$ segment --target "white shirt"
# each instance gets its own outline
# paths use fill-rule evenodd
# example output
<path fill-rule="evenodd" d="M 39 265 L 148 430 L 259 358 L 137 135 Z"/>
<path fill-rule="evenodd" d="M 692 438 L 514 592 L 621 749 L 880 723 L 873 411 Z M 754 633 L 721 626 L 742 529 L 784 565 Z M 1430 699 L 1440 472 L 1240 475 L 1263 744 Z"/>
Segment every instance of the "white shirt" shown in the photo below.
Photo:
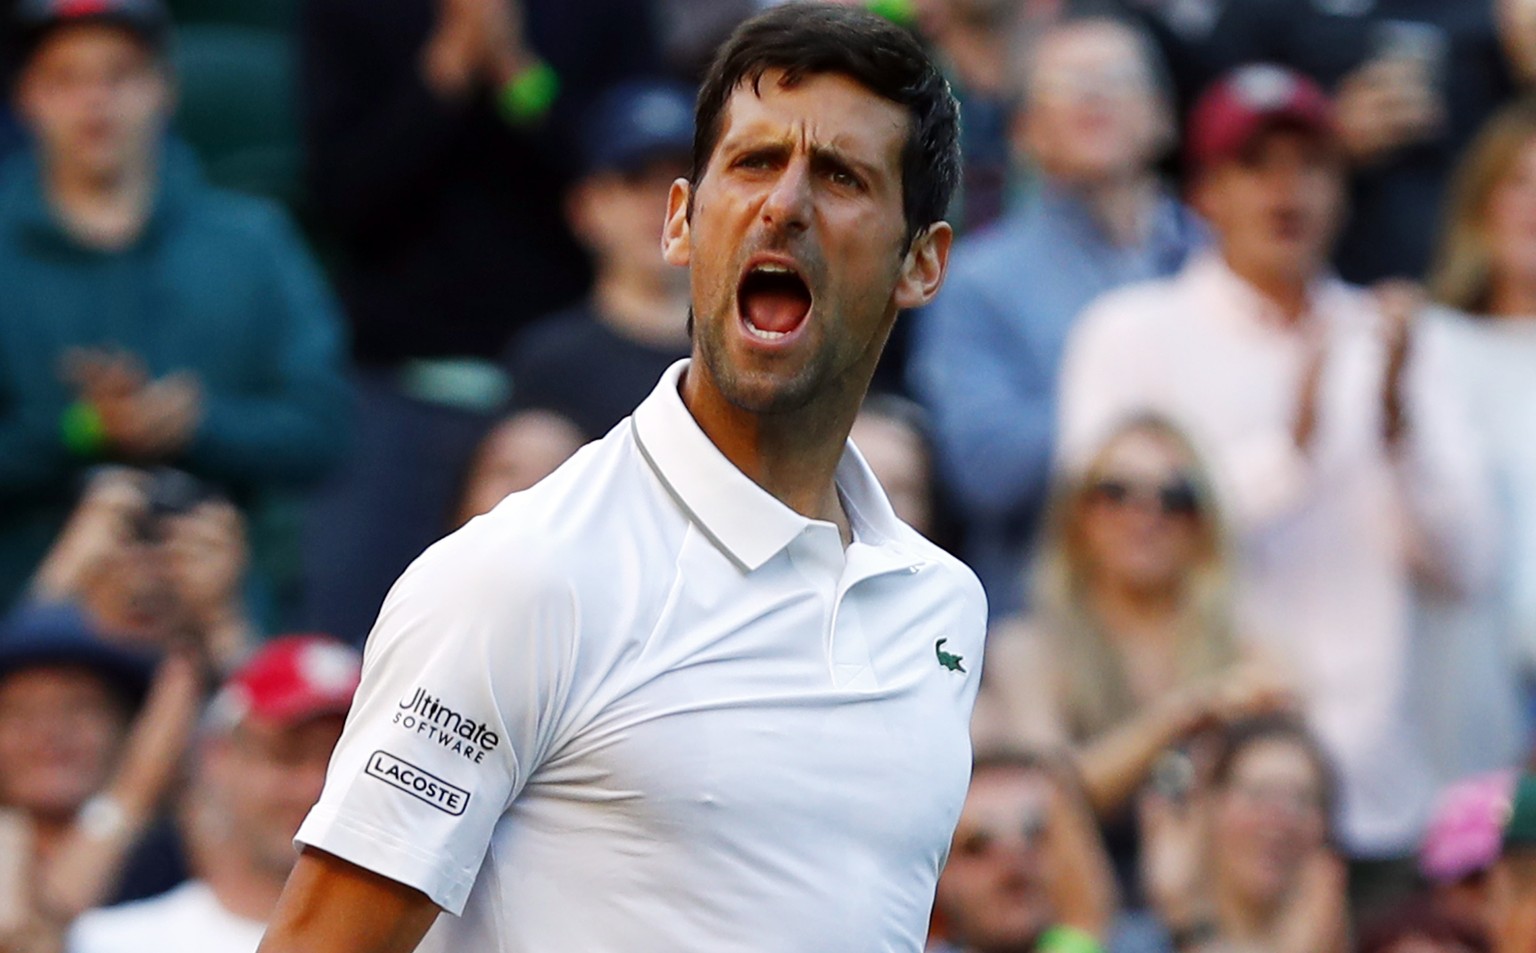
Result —
<path fill-rule="evenodd" d="M 1536 318 L 1474 318 L 1441 311 L 1436 316 L 1446 324 L 1448 363 L 1466 392 L 1488 449 L 1498 491 L 1504 549 L 1500 565 L 1502 607 L 1528 669 L 1536 670 Z"/>
<path fill-rule="evenodd" d="M 66 944 L 69 953 L 256 953 L 265 928 L 264 923 L 239 917 L 223 909 L 207 885 L 200 881 L 189 881 L 163 894 L 149 899 L 84 913 L 71 927 Z"/>
<path fill-rule="evenodd" d="M 484 951 L 709 951 L 920 951 L 933 892 L 966 791 L 970 759 L 967 726 L 979 678 L 985 610 L 979 584 L 965 567 L 900 522 L 851 444 L 835 478 L 856 537 L 845 552 L 837 527 L 793 513 L 736 469 L 698 427 L 678 395 L 686 361 L 673 366 L 637 412 L 546 479 L 428 550 L 397 582 L 368 641 L 363 680 L 319 801 L 297 839 L 421 890 L 457 918 L 441 917 L 424 948 Z"/>
<path fill-rule="evenodd" d="M 1407 380 L 1409 425 L 1404 446 L 1394 456 L 1383 448 L 1380 394 L 1385 363 L 1380 316 L 1367 292 L 1325 277 L 1312 288 L 1311 316 L 1301 327 L 1285 324 L 1273 306 L 1211 253 L 1169 280 L 1136 286 L 1103 297 L 1086 311 L 1067 351 L 1062 388 L 1061 453 L 1068 466 L 1086 461 L 1118 422 L 1139 410 L 1159 411 L 1186 428 L 1212 467 L 1240 548 L 1240 605 L 1246 634 L 1261 639 L 1292 663 L 1310 719 L 1342 770 L 1344 841 L 1358 855 L 1383 855 L 1411 850 L 1429 809 L 1432 786 L 1407 696 L 1414 568 L 1422 568 L 1447 586 L 1475 590 L 1492 574 L 1494 521 L 1479 446 L 1429 335 L 1416 338 Z M 1310 454 L 1299 452 L 1291 435 L 1310 333 L 1327 342 L 1316 432 Z"/>

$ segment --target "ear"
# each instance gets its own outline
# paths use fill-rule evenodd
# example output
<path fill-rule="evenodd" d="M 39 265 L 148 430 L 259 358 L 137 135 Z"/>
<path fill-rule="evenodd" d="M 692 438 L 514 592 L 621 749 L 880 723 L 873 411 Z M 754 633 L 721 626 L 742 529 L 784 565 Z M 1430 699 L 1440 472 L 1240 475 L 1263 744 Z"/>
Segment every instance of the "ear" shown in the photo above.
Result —
<path fill-rule="evenodd" d="M 686 179 L 677 179 L 672 184 L 669 191 L 666 218 L 662 240 L 663 257 L 669 264 L 679 267 L 687 267 L 691 260 L 690 205 L 690 185 Z"/>
<path fill-rule="evenodd" d="M 601 214 L 601 204 L 594 194 L 595 190 L 590 178 L 584 178 L 571 186 L 564 197 L 563 206 L 565 217 L 571 232 L 580 242 L 590 248 L 592 244 L 593 226 L 593 216 Z"/>
<path fill-rule="evenodd" d="M 920 307 L 930 302 L 937 295 L 947 272 L 947 265 L 954 234 L 950 223 L 939 221 L 928 226 L 916 236 L 902 263 L 894 295 L 897 308 L 903 310 Z"/>

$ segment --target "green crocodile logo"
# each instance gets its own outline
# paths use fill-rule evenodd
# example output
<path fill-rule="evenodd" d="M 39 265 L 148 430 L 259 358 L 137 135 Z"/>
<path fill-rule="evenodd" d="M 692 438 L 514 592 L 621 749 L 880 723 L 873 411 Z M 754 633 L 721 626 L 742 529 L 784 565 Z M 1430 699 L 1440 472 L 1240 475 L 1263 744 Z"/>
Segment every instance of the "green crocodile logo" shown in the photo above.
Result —
<path fill-rule="evenodd" d="M 947 642 L 947 638 L 940 638 L 935 644 L 935 649 L 938 662 L 944 668 L 951 671 L 957 671 L 963 674 L 967 671 L 962 665 L 963 657 L 943 651 L 942 646 Z"/>

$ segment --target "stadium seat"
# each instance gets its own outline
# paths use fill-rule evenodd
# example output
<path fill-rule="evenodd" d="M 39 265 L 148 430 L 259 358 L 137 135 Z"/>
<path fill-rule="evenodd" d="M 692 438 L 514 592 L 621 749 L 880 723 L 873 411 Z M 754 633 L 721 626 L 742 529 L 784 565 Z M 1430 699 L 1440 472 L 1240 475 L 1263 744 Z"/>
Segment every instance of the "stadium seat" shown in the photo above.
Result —
<path fill-rule="evenodd" d="M 174 54 L 180 83 L 180 104 L 174 126 L 202 158 L 209 179 L 217 185 L 268 196 L 296 208 L 302 199 L 302 154 L 296 119 L 296 54 L 291 37 L 276 31 L 250 28 L 191 24 L 180 30 Z"/>

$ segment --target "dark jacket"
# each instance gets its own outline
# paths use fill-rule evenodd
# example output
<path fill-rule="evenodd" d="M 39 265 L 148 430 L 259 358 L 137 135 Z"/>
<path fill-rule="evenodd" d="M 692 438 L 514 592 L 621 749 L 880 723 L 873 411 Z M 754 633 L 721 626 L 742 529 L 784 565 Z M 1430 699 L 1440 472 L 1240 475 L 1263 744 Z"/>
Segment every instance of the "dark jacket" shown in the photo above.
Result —
<path fill-rule="evenodd" d="M 421 52 L 435 25 L 435 0 L 306 0 L 302 16 L 303 105 L 311 193 L 323 226 L 339 248 L 338 284 L 353 327 L 356 355 L 367 364 L 391 364 L 415 357 L 499 357 L 515 329 L 582 296 L 588 280 L 585 259 L 564 225 L 563 193 L 575 169 L 570 134 L 585 101 L 607 85 L 651 67 L 656 59 L 649 4 L 635 0 L 523 0 L 529 44 L 560 76 L 561 93 L 546 121 L 520 128 L 503 120 L 485 93 L 461 103 L 444 102 L 426 87 L 420 73 Z"/>

